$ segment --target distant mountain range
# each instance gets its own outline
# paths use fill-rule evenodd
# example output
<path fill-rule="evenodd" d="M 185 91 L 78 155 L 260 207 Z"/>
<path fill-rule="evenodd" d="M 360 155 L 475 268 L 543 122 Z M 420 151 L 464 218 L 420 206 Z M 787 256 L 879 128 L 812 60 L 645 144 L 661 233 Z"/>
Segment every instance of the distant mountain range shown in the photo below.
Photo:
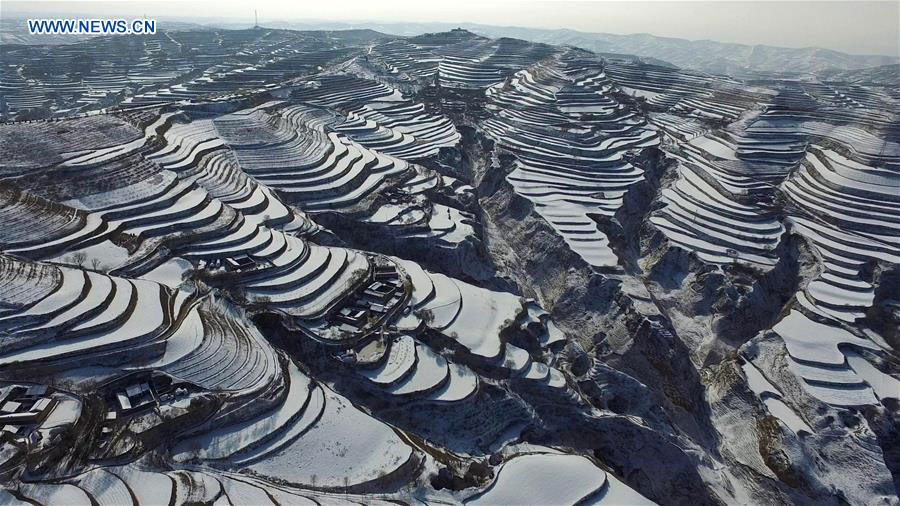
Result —
<path fill-rule="evenodd" d="M 670 62 L 679 67 L 695 69 L 711 73 L 737 75 L 747 72 L 771 72 L 782 73 L 787 69 L 799 73 L 820 73 L 831 69 L 854 70 L 899 63 L 898 57 L 878 55 L 854 55 L 821 48 L 788 48 L 760 45 L 749 45 L 702 40 L 695 41 L 644 34 L 621 35 L 597 33 L 587 33 L 564 29 L 550 30 L 523 28 L 489 27 L 471 26 L 472 31 L 495 37 L 506 36 L 553 44 L 568 44 L 599 52 L 622 53 L 655 58 Z"/>
<path fill-rule="evenodd" d="M 636 56 L 650 63 L 676 66 L 714 74 L 743 75 L 763 73 L 832 76 L 842 72 L 886 67 L 877 71 L 881 79 L 890 78 L 892 71 L 896 83 L 896 69 L 890 70 L 892 65 L 900 64 L 899 55 L 856 55 L 823 48 L 789 48 L 761 45 L 750 45 L 703 40 L 691 40 L 642 34 L 620 35 L 604 33 L 591 33 L 565 29 L 547 29 L 485 25 L 472 23 L 371 22 L 299 21 L 266 21 L 263 26 L 274 28 L 313 30 L 337 30 L 366 28 L 393 35 L 409 36 L 429 32 L 439 32 L 459 27 L 493 38 L 508 37 L 557 45 L 572 45 L 597 52 Z M 0 42 L 7 44 L 51 44 L 66 43 L 78 40 L 78 36 L 31 36 L 24 28 L 22 20 L 3 19 L 0 23 Z M 194 30 L 209 27 L 238 29 L 249 27 L 246 22 L 237 23 L 226 20 L 192 20 L 181 22 L 166 20 L 161 22 L 162 29 L 181 30 Z"/>
<path fill-rule="evenodd" d="M 900 81 L 900 64 L 893 64 L 858 70 L 828 72 L 822 73 L 822 76 L 827 78 L 832 81 L 863 84 L 869 85 L 896 86 Z"/>
<path fill-rule="evenodd" d="M 881 55 L 856 55 L 823 48 L 788 48 L 760 45 L 749 45 L 702 40 L 697 41 L 646 34 L 621 35 L 602 33 L 589 33 L 566 29 L 547 29 L 497 26 L 468 23 L 418 23 L 400 22 L 396 23 L 362 22 L 352 23 L 323 21 L 297 22 L 267 22 L 265 26 L 286 28 L 325 29 L 367 28 L 395 35 L 414 35 L 426 32 L 437 32 L 459 27 L 490 37 L 509 37 L 558 45 L 572 45 L 597 52 L 635 55 L 654 63 L 668 62 L 676 66 L 710 73 L 736 75 L 760 72 L 786 74 L 786 69 L 795 74 L 817 74 L 864 69 L 900 63 L 900 57 Z"/>

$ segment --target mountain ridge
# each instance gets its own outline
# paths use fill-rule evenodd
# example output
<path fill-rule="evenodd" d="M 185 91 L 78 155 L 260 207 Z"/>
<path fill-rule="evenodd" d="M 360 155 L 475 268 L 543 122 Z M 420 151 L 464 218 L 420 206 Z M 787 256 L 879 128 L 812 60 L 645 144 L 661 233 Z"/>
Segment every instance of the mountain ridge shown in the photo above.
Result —
<path fill-rule="evenodd" d="M 552 29 L 488 25 L 473 23 L 419 23 L 343 22 L 321 21 L 298 22 L 285 21 L 265 24 L 275 27 L 286 28 L 327 29 L 364 27 L 390 34 L 405 36 L 429 31 L 434 32 L 460 27 L 492 38 L 508 37 L 559 45 L 570 45 L 602 53 L 615 53 L 658 59 L 680 67 L 718 74 L 744 75 L 755 72 L 774 72 L 779 69 L 790 68 L 796 73 L 820 73 L 835 70 L 857 70 L 899 63 L 899 56 L 850 54 L 832 49 L 817 47 L 791 48 L 757 44 L 753 45 L 709 40 L 694 40 L 641 33 L 624 35 L 620 34 L 585 32 L 565 28 Z M 216 25 L 225 28 L 229 27 L 228 23 Z"/>

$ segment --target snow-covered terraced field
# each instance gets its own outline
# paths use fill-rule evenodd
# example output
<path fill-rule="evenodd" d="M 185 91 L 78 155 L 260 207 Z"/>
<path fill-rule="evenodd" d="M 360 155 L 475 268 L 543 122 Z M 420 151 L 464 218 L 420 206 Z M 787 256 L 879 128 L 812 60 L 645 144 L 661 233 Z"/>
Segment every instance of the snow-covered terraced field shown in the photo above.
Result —
<path fill-rule="evenodd" d="M 435 73 L 441 58 L 424 47 L 404 40 L 394 40 L 373 47 L 369 57 L 383 66 L 392 75 L 406 75 L 410 79 L 419 79 L 432 77 Z"/>
<path fill-rule="evenodd" d="M 451 56 L 445 56 L 441 61 L 438 68 L 438 73 L 441 85 L 446 87 L 475 88 L 484 88 L 493 85 L 502 79 L 501 70 L 495 66 L 481 63 L 476 59 Z"/>
<path fill-rule="evenodd" d="M 454 126 L 447 118 L 430 114 L 425 111 L 424 105 L 420 104 L 385 102 L 371 102 L 363 106 L 349 110 L 346 121 L 336 129 L 367 147 L 392 156 L 409 160 L 436 155 L 440 147 L 451 147 L 456 145 L 461 137 Z"/>
<path fill-rule="evenodd" d="M 414 263 L 403 261 L 401 265 L 410 273 L 413 289 L 411 303 L 412 312 L 400 322 L 401 327 L 414 328 L 419 325 L 418 320 L 424 320 L 428 327 L 450 337 L 470 353 L 486 359 L 499 359 L 503 345 L 498 336 L 504 327 L 511 324 L 523 309 L 522 299 L 511 294 L 486 290 L 443 275 L 426 271 Z"/>
<path fill-rule="evenodd" d="M 52 504 L 81 505 L 102 504 L 119 505 L 123 504 L 150 505 L 175 503 L 206 502 L 253 506 L 288 504 L 309 505 L 323 504 L 350 505 L 363 503 L 370 504 L 392 504 L 366 495 L 312 491 L 298 491 L 289 487 L 272 485 L 260 479 L 240 474 L 212 471 L 208 469 L 200 470 L 162 472 L 140 463 L 93 470 L 71 478 L 67 483 L 57 484 L 40 483 L 24 484 L 14 495 L 7 491 L 0 491 L 0 496 L 12 504 Z"/>
<path fill-rule="evenodd" d="M 335 76 L 323 76 L 309 83 L 308 87 L 295 90 L 293 96 L 297 100 L 320 106 L 335 106 L 346 105 L 357 102 L 364 102 L 377 100 L 386 102 L 403 100 L 401 93 L 384 84 L 369 80 L 348 76 L 333 75 Z"/>
<path fill-rule="evenodd" d="M 770 268 L 779 260 L 775 252 L 785 229 L 770 209 L 757 204 L 745 204 L 735 200 L 734 185 L 719 182 L 722 172 L 708 169 L 712 166 L 705 158 L 686 158 L 678 161 L 678 179 L 672 187 L 663 190 L 661 201 L 666 205 L 650 218 L 650 222 L 659 228 L 669 241 L 697 254 L 702 260 L 713 263 L 729 263 L 738 261 L 763 268 Z M 717 156 L 708 152 L 699 146 L 709 156 Z M 727 151 L 717 153 L 727 157 Z"/>
<path fill-rule="evenodd" d="M 95 354 L 114 363 L 127 363 L 127 355 L 139 357 L 144 349 L 152 350 L 152 341 L 165 336 L 177 328 L 189 297 L 180 297 L 156 283 L 139 280 L 131 280 L 94 273 L 74 272 L 70 269 L 47 266 L 39 279 L 54 273 L 61 280 L 53 291 L 44 294 L 24 311 L 6 314 L 3 321 L 6 335 L 0 365 L 17 367 L 36 362 L 50 363 L 60 368 L 77 366 L 85 356 Z M 4 256 L 4 269 L 11 278 L 4 290 L 13 290 L 33 277 L 19 261 Z M 12 293 L 11 297 L 21 299 L 22 295 Z"/>
<path fill-rule="evenodd" d="M 641 98 L 655 113 L 650 120 L 674 141 L 670 155 L 677 163 L 677 180 L 660 191 L 659 206 L 648 219 L 673 245 L 691 252 L 701 261 L 712 264 L 742 263 L 769 272 L 788 254 L 778 247 L 791 233 L 802 237 L 815 252 L 818 273 L 799 287 L 791 310 L 772 329 L 783 338 L 790 357 L 790 367 L 810 395 L 832 405 L 860 405 L 876 403 L 897 380 L 874 365 L 892 349 L 879 332 L 862 323 L 875 303 L 876 286 L 867 270 L 874 263 L 897 264 L 898 228 L 896 146 L 887 134 L 892 115 L 867 110 L 858 102 L 840 95 L 826 86 L 788 81 L 775 84 L 769 91 L 756 86 L 741 90 L 720 78 L 620 61 L 609 66 L 609 74 L 624 93 Z M 777 387 L 771 386 L 764 402 L 793 428 L 805 425 L 782 402 Z M 722 97 L 732 105 L 721 104 Z"/>
<path fill-rule="evenodd" d="M 0 126 L 0 504 L 628 504 L 894 504 L 897 429 L 900 230 L 898 91 L 866 80 L 769 73 L 735 78 L 668 66 L 666 62 L 454 30 L 401 37 L 364 29 L 317 31 L 260 28 L 164 30 L 144 38 L 122 37 L 114 52 L 95 39 L 56 46 L 7 45 L 0 60 L 0 117 L 50 117 Z"/>
<path fill-rule="evenodd" d="M 484 122 L 484 128 L 503 148 L 516 156 L 516 167 L 506 178 L 517 192 L 535 203 L 540 214 L 562 237 L 570 248 L 592 266 L 603 268 L 617 268 L 618 259 L 596 220 L 609 220 L 622 204 L 622 199 L 628 188 L 642 179 L 644 172 L 624 159 L 624 151 L 657 145 L 657 133 L 603 92 L 609 88 L 604 73 L 595 62 L 583 61 L 574 56 L 554 61 L 552 66 L 536 65 L 533 69 L 519 71 L 506 82 L 491 87 L 487 92 L 496 115 Z"/>
<path fill-rule="evenodd" d="M 399 177 L 410 171 L 406 162 L 369 149 L 337 132 L 323 136 L 304 128 L 298 130 L 286 122 L 256 112 L 252 115 L 240 114 L 226 115 L 215 120 L 216 127 L 235 154 L 238 163 L 251 177 L 273 190 L 287 202 L 311 211 L 342 208 L 352 206 L 378 189 L 390 177 Z M 249 133 L 254 142 L 250 145 L 242 141 Z M 270 141 L 263 134 L 270 135 Z"/>
<path fill-rule="evenodd" d="M 865 356 L 852 350 L 889 351 L 890 347 L 876 331 L 860 326 L 852 332 L 842 328 L 864 319 L 874 302 L 876 288 L 864 272 L 865 265 L 875 262 L 900 263 L 900 179 L 894 172 L 856 162 L 828 149 L 812 145 L 800 169 L 782 184 L 782 188 L 797 210 L 787 218 L 792 231 L 808 240 L 820 259 L 820 273 L 796 294 L 797 306 L 812 316 L 829 323 L 822 324 L 796 312 L 788 316 L 774 330 L 784 338 L 793 359 L 795 372 L 805 380 L 805 385 L 811 394 L 829 403 L 847 405 L 869 404 L 885 398 L 897 398 L 897 380 L 873 366 Z M 843 344 L 853 344 L 855 348 L 846 348 Z"/>
<path fill-rule="evenodd" d="M 412 448 L 397 435 L 390 427 L 370 417 L 328 389 L 324 393 L 324 408 L 319 417 L 300 438 L 284 441 L 282 446 L 265 448 L 269 453 L 263 458 L 247 466 L 259 475 L 280 479 L 294 484 L 315 485 L 330 488 L 338 488 L 348 483 L 361 484 L 381 478 L 393 473 L 403 473 L 405 468 L 414 467 L 417 457 Z"/>
<path fill-rule="evenodd" d="M 484 493 L 467 499 L 465 504 L 519 504 L 530 503 L 552 505 L 574 504 L 584 502 L 613 505 L 624 504 L 633 505 L 654 504 L 597 468 L 589 460 L 578 456 L 548 453 L 532 453 L 516 456 L 504 464 L 491 486 Z"/>

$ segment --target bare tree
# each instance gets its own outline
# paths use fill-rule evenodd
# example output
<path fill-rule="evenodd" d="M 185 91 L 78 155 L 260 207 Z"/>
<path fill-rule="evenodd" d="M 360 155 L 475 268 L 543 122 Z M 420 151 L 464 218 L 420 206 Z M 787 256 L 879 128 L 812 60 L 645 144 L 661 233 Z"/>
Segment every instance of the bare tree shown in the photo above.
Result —
<path fill-rule="evenodd" d="M 72 258 L 76 265 L 80 267 L 82 267 L 87 258 L 87 254 L 82 251 L 80 251 L 72 254 Z"/>
<path fill-rule="evenodd" d="M 92 258 L 91 261 L 91 265 L 93 270 L 98 271 L 96 270 L 100 270 L 101 262 L 98 258 Z"/>
<path fill-rule="evenodd" d="M 428 309 L 423 309 L 413 313 L 417 316 L 424 322 L 426 326 L 430 325 L 434 320 L 435 317 L 433 312 Z"/>

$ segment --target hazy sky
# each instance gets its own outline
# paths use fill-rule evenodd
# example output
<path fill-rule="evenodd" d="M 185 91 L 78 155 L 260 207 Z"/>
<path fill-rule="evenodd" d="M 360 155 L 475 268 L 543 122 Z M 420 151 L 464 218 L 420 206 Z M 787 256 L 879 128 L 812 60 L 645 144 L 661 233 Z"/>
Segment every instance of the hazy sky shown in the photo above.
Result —
<path fill-rule="evenodd" d="M 819 46 L 851 53 L 868 53 L 900 56 L 900 1 L 821 1 L 815 2 L 781 1 L 588 1 L 445 0 L 391 1 L 361 0 L 221 0 L 213 2 L 197 1 L 113 1 L 16 2 L 3 0 L 1 15 L 7 16 L 26 11 L 54 17 L 75 13 L 103 16 L 138 16 L 144 14 L 154 17 L 229 18 L 251 22 L 254 8 L 259 11 L 260 24 L 265 25 L 266 20 L 313 20 L 401 22 L 468 22 L 494 25 L 551 28 L 568 28 L 582 31 L 626 34 L 645 33 L 662 36 L 791 47 Z"/>

